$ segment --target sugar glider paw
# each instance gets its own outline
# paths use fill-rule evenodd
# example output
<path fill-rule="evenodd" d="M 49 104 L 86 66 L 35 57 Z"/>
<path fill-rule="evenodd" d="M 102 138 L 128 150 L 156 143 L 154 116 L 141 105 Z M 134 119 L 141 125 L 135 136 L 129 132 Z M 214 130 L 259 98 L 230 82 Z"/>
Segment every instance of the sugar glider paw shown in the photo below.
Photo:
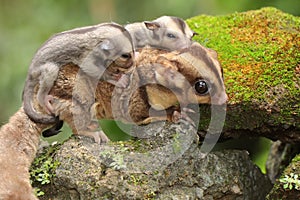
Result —
<path fill-rule="evenodd" d="M 104 143 L 106 143 L 110 141 L 108 137 L 107 138 L 106 134 L 101 130 L 99 131 L 94 132 L 94 135 L 93 135 L 95 142 L 99 144 Z"/>
<path fill-rule="evenodd" d="M 87 136 L 93 138 L 95 142 L 99 144 L 99 145 L 103 143 L 108 143 L 106 142 L 110 141 L 108 137 L 107 138 L 106 134 L 101 130 L 97 131 L 82 131 L 78 133 L 78 135 L 82 135 Z"/>
<path fill-rule="evenodd" d="M 178 123 L 182 122 L 190 124 L 194 127 L 196 127 L 196 125 L 194 121 L 188 116 L 188 113 L 195 113 L 195 111 L 189 108 L 183 108 L 181 112 L 175 111 L 174 112 L 172 116 L 172 120 L 174 123 Z"/>

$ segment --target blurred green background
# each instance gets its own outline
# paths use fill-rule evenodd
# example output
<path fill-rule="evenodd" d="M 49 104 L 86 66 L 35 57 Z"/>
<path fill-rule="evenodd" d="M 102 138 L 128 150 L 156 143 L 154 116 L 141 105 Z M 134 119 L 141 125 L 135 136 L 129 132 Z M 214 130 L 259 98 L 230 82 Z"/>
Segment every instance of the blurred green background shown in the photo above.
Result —
<path fill-rule="evenodd" d="M 9 117 L 17 111 L 21 105 L 21 95 L 27 72 L 31 59 L 41 44 L 55 33 L 74 28 L 84 26 L 95 24 L 107 21 L 113 21 L 123 24 L 129 23 L 137 21 L 150 20 L 162 15 L 174 15 L 186 19 L 200 14 L 219 15 L 255 9 L 267 6 L 272 6 L 294 15 L 300 16 L 300 0 L 198 0 L 112 0 L 27 0 L 0 0 L 0 105 L 0 126 L 8 121 Z M 266 141 L 263 146 L 268 146 Z"/>

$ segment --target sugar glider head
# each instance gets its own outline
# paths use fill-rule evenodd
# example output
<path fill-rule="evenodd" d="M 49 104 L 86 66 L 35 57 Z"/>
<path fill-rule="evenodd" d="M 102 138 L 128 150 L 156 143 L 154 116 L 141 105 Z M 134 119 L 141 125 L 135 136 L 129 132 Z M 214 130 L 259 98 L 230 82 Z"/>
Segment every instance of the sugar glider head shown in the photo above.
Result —
<path fill-rule="evenodd" d="M 192 38 L 195 34 L 195 32 L 191 30 L 185 21 L 180 18 L 176 17 L 168 16 L 163 16 L 158 18 L 153 21 L 145 21 L 144 24 L 148 30 L 152 31 L 152 42 L 151 46 L 156 46 L 154 47 L 170 50 L 178 50 L 183 49 L 189 47 L 192 43 Z"/>
<path fill-rule="evenodd" d="M 101 80 L 102 75 L 109 66 L 114 63 L 118 67 L 126 69 L 130 68 L 134 62 L 134 51 L 133 44 L 131 36 L 127 30 L 123 26 L 113 23 L 107 23 L 100 28 L 106 28 L 109 34 L 105 35 L 100 39 L 98 43 L 91 51 L 87 56 L 81 67 L 83 71 L 92 77 L 96 77 L 101 76 L 99 77 Z"/>
<path fill-rule="evenodd" d="M 206 48 L 195 42 L 188 48 L 160 56 L 160 65 L 153 65 L 154 69 L 155 79 L 158 86 L 152 86 L 154 85 L 147 86 L 148 99 L 151 106 L 158 105 L 164 109 L 168 108 L 177 104 L 183 105 L 192 104 L 207 104 L 222 105 L 226 103 L 227 99 L 223 77 L 223 72 L 220 64 L 217 58 L 217 54 L 214 50 Z M 165 63 L 169 62 L 172 67 L 168 67 Z M 169 90 L 163 89 L 161 88 L 164 87 Z"/>
<path fill-rule="evenodd" d="M 193 103 L 207 103 L 211 104 L 220 105 L 225 104 L 228 98 L 225 90 L 225 86 L 223 78 L 223 71 L 221 66 L 217 58 L 217 54 L 214 50 L 201 46 L 198 42 L 193 42 L 193 44 L 188 48 L 182 51 L 179 55 L 180 57 L 189 63 L 189 65 L 184 65 L 191 67 L 180 68 L 179 70 L 185 77 L 190 83 L 193 87 L 188 90 L 187 96 L 196 96 L 197 102 Z"/>

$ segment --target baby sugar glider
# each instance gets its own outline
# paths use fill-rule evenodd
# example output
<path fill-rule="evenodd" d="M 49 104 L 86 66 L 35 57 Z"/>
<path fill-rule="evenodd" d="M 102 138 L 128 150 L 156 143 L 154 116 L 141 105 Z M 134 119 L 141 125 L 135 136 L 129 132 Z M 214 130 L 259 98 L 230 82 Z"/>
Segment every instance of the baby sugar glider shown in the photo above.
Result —
<path fill-rule="evenodd" d="M 178 17 L 170 16 L 162 16 L 152 21 L 136 22 L 137 23 L 127 24 L 125 27 L 131 35 L 135 49 L 139 51 L 143 48 L 149 46 L 154 48 L 159 49 L 170 51 L 179 50 L 187 48 L 192 44 L 192 37 L 198 34 L 192 31 L 186 22 L 182 19 Z M 121 77 L 123 81 L 119 81 L 118 84 L 122 87 L 126 87 L 128 83 L 128 76 L 125 75 Z"/>
<path fill-rule="evenodd" d="M 170 51 L 183 49 L 189 47 L 192 43 L 192 38 L 196 33 L 190 29 L 186 22 L 182 19 L 178 17 L 168 16 L 163 16 L 158 18 L 153 21 L 147 21 L 134 23 L 126 25 L 125 28 L 129 31 L 132 36 L 134 45 L 137 48 L 142 48 L 148 45 L 160 49 L 170 50 Z"/>
<path fill-rule="evenodd" d="M 82 71 L 92 78 L 99 80 L 108 80 L 113 81 L 119 77 L 114 74 L 107 74 L 105 71 L 108 66 L 113 62 L 118 63 L 118 67 L 127 69 L 131 67 L 133 63 L 133 53 L 134 51 L 131 36 L 123 26 L 115 23 L 105 23 L 96 25 L 78 28 L 56 34 L 49 39 L 42 45 L 33 58 L 29 68 L 28 73 L 23 92 L 23 97 L 24 109 L 27 115 L 34 121 L 38 123 L 50 124 L 58 121 L 53 114 L 53 112 L 48 94 L 52 87 L 62 66 L 71 63 L 78 65 Z M 43 114 L 36 111 L 33 106 L 34 95 L 36 86 L 38 86 L 37 96 L 38 104 L 49 114 Z"/>

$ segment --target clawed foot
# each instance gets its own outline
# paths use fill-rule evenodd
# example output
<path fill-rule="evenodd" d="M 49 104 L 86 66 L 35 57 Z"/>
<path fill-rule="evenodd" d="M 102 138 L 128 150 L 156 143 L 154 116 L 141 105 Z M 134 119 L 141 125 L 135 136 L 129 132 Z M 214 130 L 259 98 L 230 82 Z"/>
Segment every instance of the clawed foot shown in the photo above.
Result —
<path fill-rule="evenodd" d="M 110 141 L 108 137 L 107 138 L 106 134 L 101 130 L 97 131 L 93 131 L 95 132 L 89 131 L 85 131 L 79 132 L 79 135 L 82 135 L 87 136 L 93 138 L 95 142 L 99 144 L 104 143 L 106 143 Z"/>
<path fill-rule="evenodd" d="M 188 122 L 190 124 L 194 127 L 196 127 L 196 125 L 194 121 L 188 116 L 188 113 L 195 113 L 195 111 L 189 108 L 182 108 L 182 111 L 181 112 L 175 111 L 174 112 L 172 116 L 172 121 L 176 123 L 182 122 L 183 121 L 184 123 Z"/>
<path fill-rule="evenodd" d="M 107 143 L 109 140 L 109 139 L 106 135 L 102 130 L 99 130 L 99 124 L 97 120 L 91 120 L 87 126 L 86 127 L 87 129 L 79 131 L 77 131 L 78 136 L 79 135 L 82 135 L 87 136 L 93 138 L 95 142 L 99 144 L 103 143 Z"/>
<path fill-rule="evenodd" d="M 102 143 L 106 143 L 110 141 L 108 137 L 106 135 L 102 130 L 95 132 L 93 136 L 96 143 L 100 144 Z"/>

